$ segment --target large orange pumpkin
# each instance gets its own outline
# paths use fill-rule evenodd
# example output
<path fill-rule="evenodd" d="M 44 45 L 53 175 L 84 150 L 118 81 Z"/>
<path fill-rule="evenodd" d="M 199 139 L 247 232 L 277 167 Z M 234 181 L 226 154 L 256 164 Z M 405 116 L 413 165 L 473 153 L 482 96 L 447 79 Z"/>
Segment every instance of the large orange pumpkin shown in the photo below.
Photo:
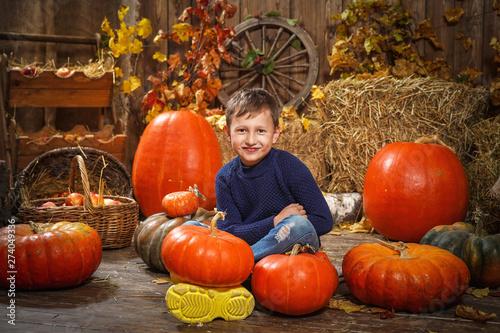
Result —
<path fill-rule="evenodd" d="M 277 254 L 268 256 L 260 260 L 254 267 L 251 280 L 252 291 L 257 301 L 264 307 L 270 310 L 289 315 L 305 315 L 318 310 L 325 306 L 336 292 L 339 284 L 338 273 L 324 252 L 315 255 L 308 253 L 299 253 L 304 249 L 300 244 L 296 244 L 291 254 Z"/>
<path fill-rule="evenodd" d="M 467 178 L 462 164 L 452 150 L 443 144 L 436 136 L 433 140 L 421 139 L 414 143 L 395 142 L 387 145 L 378 151 L 372 159 L 368 167 L 364 181 L 363 198 L 363 203 L 366 215 L 377 232 L 393 240 L 398 240 L 408 242 L 418 242 L 429 230 L 438 225 L 447 225 L 464 220 L 467 212 L 469 200 L 469 188 Z"/>
<path fill-rule="evenodd" d="M 238 285 L 245 281 L 250 275 L 254 266 L 254 258 L 252 249 L 245 241 L 227 232 L 215 228 L 219 217 L 224 218 L 225 213 L 217 212 L 212 219 L 210 228 L 192 225 L 181 225 L 171 230 L 165 237 L 162 245 L 161 254 L 164 265 L 171 274 L 186 282 L 209 287 L 226 287 Z"/>
<path fill-rule="evenodd" d="M 83 223 L 58 222 L 54 224 L 50 223 L 42 224 L 31 222 L 28 224 L 22 224 L 10 225 L 0 229 L 0 287 L 8 287 L 14 284 L 16 289 L 29 290 L 62 288 L 76 286 L 82 283 L 96 271 L 100 264 L 102 256 L 102 247 L 101 240 L 96 230 Z"/>
<path fill-rule="evenodd" d="M 454 255 L 447 251 L 433 246 L 411 243 L 405 244 L 401 242 L 400 244 L 376 244 L 366 243 L 360 244 L 351 249 L 343 258 L 342 268 L 346 285 L 354 296 L 363 303 L 397 311 L 423 312 L 434 311 L 458 301 L 469 285 L 470 279 L 470 273 L 464 262 Z"/>
<path fill-rule="evenodd" d="M 211 211 L 216 205 L 215 190 L 215 175 L 222 166 L 221 152 L 217 138 L 210 124 L 203 117 L 188 111 L 166 111 L 155 117 L 147 126 L 141 138 L 135 155 L 132 173 L 132 179 L 135 197 L 143 213 L 147 216 L 162 212 L 162 200 L 166 194 L 178 191 L 183 191 L 196 184 L 201 192 L 206 196 L 206 200 L 199 198 L 199 206 Z"/>

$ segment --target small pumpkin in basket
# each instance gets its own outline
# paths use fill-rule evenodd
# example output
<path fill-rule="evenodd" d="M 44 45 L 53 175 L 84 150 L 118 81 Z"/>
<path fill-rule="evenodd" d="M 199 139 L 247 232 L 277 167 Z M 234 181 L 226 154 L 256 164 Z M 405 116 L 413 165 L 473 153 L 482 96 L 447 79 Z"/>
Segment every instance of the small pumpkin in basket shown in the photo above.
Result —
<path fill-rule="evenodd" d="M 163 263 L 161 253 L 161 249 L 164 238 L 172 229 L 177 227 L 189 220 L 185 217 L 180 217 L 170 218 L 164 213 L 158 213 L 150 216 L 140 223 L 136 229 L 133 236 L 134 242 L 134 247 L 136 252 L 141 258 L 150 268 L 164 272 L 168 272 Z M 210 224 L 210 217 L 215 215 L 215 211 L 208 211 L 200 207 L 190 219 Z"/>
<path fill-rule="evenodd" d="M 454 224 L 450 226 L 439 226 L 430 230 L 421 240 L 421 244 L 425 244 L 438 247 L 448 251 L 455 255 L 464 261 L 469 269 L 471 276 L 471 281 L 480 286 L 494 288 L 500 285 L 500 234 L 488 235 L 482 228 L 483 224 L 481 219 L 477 219 L 477 224 L 475 229 L 471 224 L 460 222 Z"/>
<path fill-rule="evenodd" d="M 216 223 L 219 218 L 224 218 L 225 212 L 216 212 L 211 221 L 210 228 L 191 225 L 183 225 L 175 228 L 168 233 L 163 242 L 161 252 L 163 262 L 167 270 L 181 280 L 189 283 L 211 287 L 228 287 L 240 284 L 248 278 L 252 271 L 254 264 L 254 258 L 252 249 L 245 241 L 229 233 L 216 228 Z"/>
<path fill-rule="evenodd" d="M 15 276 L 15 288 L 23 290 L 53 289 L 77 286 L 94 274 L 101 262 L 102 254 L 101 240 L 97 232 L 86 224 L 65 222 L 51 223 L 37 223 L 31 222 L 27 224 L 10 225 L 0 229 L 0 286 L 9 288 L 12 281 L 8 279 Z"/>
<path fill-rule="evenodd" d="M 313 254 L 305 252 L 307 247 L 297 243 L 290 254 L 277 254 L 268 256 L 260 260 L 255 266 L 251 279 L 252 291 L 257 301 L 264 307 L 270 310 L 289 315 L 304 315 L 316 311 L 325 306 L 336 292 L 339 284 L 338 273 L 324 252 L 317 252 Z"/>
<path fill-rule="evenodd" d="M 470 273 L 464 262 L 449 252 L 433 246 L 412 243 L 406 244 L 401 242 L 398 244 L 381 242 L 383 243 L 366 243 L 360 244 L 351 249 L 344 257 L 342 267 L 346 285 L 354 296 L 364 303 L 395 311 L 424 312 L 434 311 L 458 301 L 468 287 L 470 280 Z"/>

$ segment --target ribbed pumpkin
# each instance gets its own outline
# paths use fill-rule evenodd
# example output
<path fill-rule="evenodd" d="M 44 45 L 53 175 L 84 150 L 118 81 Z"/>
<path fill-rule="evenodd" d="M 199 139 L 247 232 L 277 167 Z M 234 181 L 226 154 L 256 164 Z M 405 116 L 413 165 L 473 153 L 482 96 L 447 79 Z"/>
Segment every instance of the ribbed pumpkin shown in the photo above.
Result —
<path fill-rule="evenodd" d="M 421 240 L 421 244 L 425 244 L 435 246 L 448 251 L 460 258 L 465 262 L 469 269 L 471 276 L 471 281 L 480 286 L 494 288 L 500 285 L 500 234 L 488 235 L 482 228 L 482 221 L 478 220 L 475 232 L 472 225 L 461 222 L 453 224 L 452 226 L 439 226 L 430 230 Z"/>
<path fill-rule="evenodd" d="M 215 175 L 222 166 L 221 152 L 217 138 L 210 124 L 201 116 L 188 111 L 167 111 L 158 115 L 147 125 L 141 138 L 135 154 L 132 175 L 132 180 L 135 197 L 143 213 L 147 216 L 162 212 L 161 202 L 165 195 L 172 192 L 183 191 L 190 186 L 198 185 L 200 192 L 206 196 L 206 200 L 199 198 L 199 206 L 209 210 L 213 209 L 216 205 L 215 190 Z"/>
<path fill-rule="evenodd" d="M 449 252 L 436 247 L 411 243 L 407 244 L 381 244 L 363 243 L 352 248 L 344 257 L 342 267 L 346 285 L 354 296 L 363 303 L 397 311 L 424 312 L 437 310 L 458 300 L 468 287 L 470 279 L 469 271 L 464 262 Z"/>
<path fill-rule="evenodd" d="M 191 225 L 183 225 L 173 229 L 164 239 L 162 247 L 162 254 L 163 262 L 168 271 L 182 281 L 208 287 L 228 287 L 240 284 L 248 278 L 252 271 L 254 264 L 254 258 L 252 249 L 245 241 L 229 233 L 216 228 L 217 219 L 224 217 L 225 213 L 218 212 L 212 219 L 210 228 Z"/>
<path fill-rule="evenodd" d="M 134 233 L 134 246 L 136 252 L 141 258 L 151 269 L 163 272 L 168 272 L 162 260 L 161 251 L 163 241 L 167 234 L 173 229 L 181 225 L 189 219 L 182 217 L 170 218 L 164 213 L 158 213 L 150 216 L 140 223 Z M 210 218 L 215 215 L 215 211 L 208 211 L 202 208 L 198 208 L 197 212 L 188 220 L 194 220 L 210 224 Z"/>
<path fill-rule="evenodd" d="M 418 140 L 414 143 L 397 142 L 389 144 L 378 151 L 370 162 L 365 176 L 363 194 L 363 204 L 366 215 L 377 232 L 390 239 L 408 242 L 418 242 L 433 226 L 449 224 L 464 220 L 466 215 L 469 201 L 469 190 L 467 178 L 463 167 L 460 161 L 451 149 L 444 145 L 437 137 L 431 139 L 423 138 Z"/>
<path fill-rule="evenodd" d="M 102 256 L 102 243 L 97 231 L 86 224 L 82 223 L 59 222 L 54 224 L 50 223 L 38 223 L 30 222 L 30 224 L 22 224 L 10 225 L 0 229 L 0 287 L 9 287 L 13 281 L 16 289 L 23 290 L 56 289 L 76 286 L 82 283 L 94 273 L 100 265 Z M 15 281 L 6 280 L 15 274 Z"/>
<path fill-rule="evenodd" d="M 427 232 L 421 240 L 419 244 L 435 246 L 446 250 L 461 258 L 462 254 L 463 246 L 467 238 L 469 238 L 476 230 L 472 224 L 463 222 L 457 222 L 451 225 L 440 225 L 433 228 Z M 487 236 L 487 234 L 483 229 L 482 234 Z"/>
<path fill-rule="evenodd" d="M 268 256 L 260 260 L 255 266 L 251 277 L 252 292 L 259 303 L 264 307 L 270 310 L 289 315 L 303 315 L 311 313 L 320 309 L 326 305 L 337 290 L 339 283 L 337 271 L 323 252 L 316 255 L 308 253 L 301 253 L 303 247 L 297 243 L 290 254 L 277 254 Z"/>

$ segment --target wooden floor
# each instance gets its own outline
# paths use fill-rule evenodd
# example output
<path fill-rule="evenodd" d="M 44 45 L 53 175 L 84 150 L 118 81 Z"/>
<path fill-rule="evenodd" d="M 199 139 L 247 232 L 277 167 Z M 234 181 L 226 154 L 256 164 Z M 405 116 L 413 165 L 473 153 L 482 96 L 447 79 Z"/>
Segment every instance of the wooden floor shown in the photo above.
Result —
<path fill-rule="evenodd" d="M 379 315 L 362 312 L 348 313 L 326 307 L 310 315 L 298 317 L 287 316 L 268 312 L 258 304 L 251 316 L 239 322 L 229 322 L 219 319 L 203 325 L 187 325 L 174 318 L 168 311 L 165 304 L 164 295 L 171 284 L 156 284 L 151 281 L 168 275 L 151 272 L 134 251 L 133 246 L 117 250 L 105 250 L 100 267 L 86 283 L 78 287 L 64 290 L 28 292 L 17 291 L 14 298 L 9 298 L 6 291 L 1 291 L 0 332 L 180 332 L 374 332 L 454 332 L 486 332 L 491 333 L 500 332 L 500 298 L 489 296 L 480 299 L 470 295 L 464 295 L 460 303 L 488 313 L 496 313 L 497 319 L 482 323 L 455 317 L 455 306 L 430 314 L 415 314 L 400 312 L 390 319 L 380 319 Z M 364 242 L 375 242 L 377 236 L 365 234 L 352 234 L 344 233 L 340 235 L 326 235 L 321 238 L 326 251 L 336 266 L 341 265 L 343 255 L 355 245 Z M 15 299 L 15 327 L 8 324 L 7 307 L 11 299 Z M 342 281 L 334 299 L 354 299 Z"/>

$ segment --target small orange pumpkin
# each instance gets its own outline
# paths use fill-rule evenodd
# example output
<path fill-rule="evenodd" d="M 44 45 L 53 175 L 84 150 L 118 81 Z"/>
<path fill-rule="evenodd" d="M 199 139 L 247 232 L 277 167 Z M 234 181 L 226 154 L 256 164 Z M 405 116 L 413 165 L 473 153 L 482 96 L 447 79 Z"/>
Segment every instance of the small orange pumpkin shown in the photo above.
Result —
<path fill-rule="evenodd" d="M 188 191 L 179 191 L 170 193 L 164 196 L 162 200 L 162 208 L 166 215 L 173 218 L 190 215 L 195 213 L 199 206 L 199 202 L 198 197 L 202 198 L 203 200 L 207 199 L 199 192 L 197 185 L 195 183 L 194 188 L 190 186 Z"/>

